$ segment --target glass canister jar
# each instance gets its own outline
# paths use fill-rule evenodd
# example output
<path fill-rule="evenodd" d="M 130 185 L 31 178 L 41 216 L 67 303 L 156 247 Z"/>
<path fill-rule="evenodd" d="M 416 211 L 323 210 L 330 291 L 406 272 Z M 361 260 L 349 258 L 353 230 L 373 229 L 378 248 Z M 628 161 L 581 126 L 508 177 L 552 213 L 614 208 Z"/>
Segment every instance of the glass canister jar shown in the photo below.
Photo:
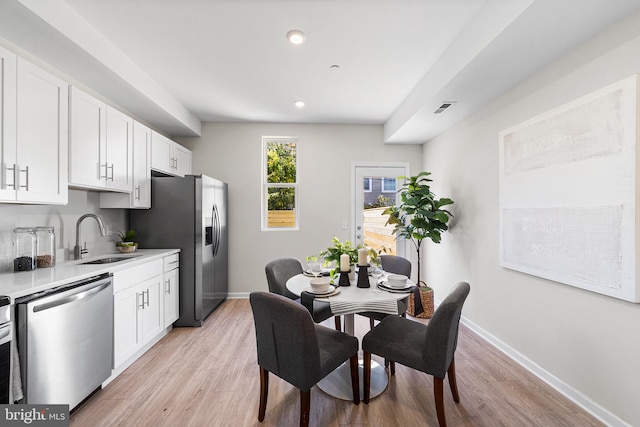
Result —
<path fill-rule="evenodd" d="M 36 255 L 37 241 L 35 229 L 30 227 L 16 227 L 14 230 L 14 251 L 15 256 L 14 261 L 14 272 L 25 271 L 30 271 L 36 269 Z"/>
<path fill-rule="evenodd" d="M 37 268 L 55 267 L 55 255 L 56 251 L 55 232 L 54 227 L 43 226 L 35 227 L 36 237 L 37 237 L 36 264 Z"/>

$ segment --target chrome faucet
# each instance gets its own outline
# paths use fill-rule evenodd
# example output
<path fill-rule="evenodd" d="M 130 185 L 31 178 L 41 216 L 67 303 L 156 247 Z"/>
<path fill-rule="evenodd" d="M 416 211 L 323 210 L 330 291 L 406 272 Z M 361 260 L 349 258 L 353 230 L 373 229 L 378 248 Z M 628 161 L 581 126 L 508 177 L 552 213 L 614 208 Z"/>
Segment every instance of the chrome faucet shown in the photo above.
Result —
<path fill-rule="evenodd" d="M 98 215 L 94 214 L 83 214 L 78 220 L 76 226 L 76 243 L 74 249 L 74 259 L 77 260 L 82 259 L 82 255 L 88 253 L 88 249 L 86 247 L 86 242 L 84 242 L 84 247 L 80 248 L 80 226 L 82 222 L 85 218 L 90 217 L 94 218 L 98 223 L 100 233 L 103 237 L 107 235 L 102 219 Z"/>

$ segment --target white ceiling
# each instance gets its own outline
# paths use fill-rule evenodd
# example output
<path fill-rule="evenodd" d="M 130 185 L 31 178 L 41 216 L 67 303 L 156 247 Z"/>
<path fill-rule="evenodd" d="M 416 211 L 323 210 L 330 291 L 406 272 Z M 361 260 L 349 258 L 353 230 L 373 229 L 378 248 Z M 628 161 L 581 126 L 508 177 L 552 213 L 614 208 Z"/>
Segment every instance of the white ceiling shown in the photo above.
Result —
<path fill-rule="evenodd" d="M 0 4 L 0 37 L 46 62 L 160 130 L 172 136 L 200 134 L 201 121 L 237 121 L 301 123 L 383 123 L 386 143 L 422 143 L 443 131 L 572 48 L 588 40 L 624 16 L 640 9 L 640 0 L 3 0 Z M 292 47 L 284 37 L 289 29 L 300 29 L 307 35 L 305 44 Z M 438 115 L 433 113 L 443 102 L 456 101 L 448 110 Z M 304 100 L 306 105 L 302 110 L 295 107 L 294 100 Z"/>

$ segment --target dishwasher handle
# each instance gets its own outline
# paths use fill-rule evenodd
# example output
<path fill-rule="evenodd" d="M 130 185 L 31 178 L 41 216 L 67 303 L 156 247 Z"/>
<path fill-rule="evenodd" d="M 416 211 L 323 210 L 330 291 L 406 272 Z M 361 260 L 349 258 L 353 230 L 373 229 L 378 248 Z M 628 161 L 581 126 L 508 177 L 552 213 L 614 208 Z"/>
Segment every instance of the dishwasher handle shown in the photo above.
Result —
<path fill-rule="evenodd" d="M 62 297 L 42 304 L 34 305 L 33 310 L 34 313 L 52 308 L 66 304 L 85 298 L 98 293 L 108 287 L 111 283 L 111 279 L 109 278 L 97 282 L 97 285 L 89 289 L 73 294 Z"/>

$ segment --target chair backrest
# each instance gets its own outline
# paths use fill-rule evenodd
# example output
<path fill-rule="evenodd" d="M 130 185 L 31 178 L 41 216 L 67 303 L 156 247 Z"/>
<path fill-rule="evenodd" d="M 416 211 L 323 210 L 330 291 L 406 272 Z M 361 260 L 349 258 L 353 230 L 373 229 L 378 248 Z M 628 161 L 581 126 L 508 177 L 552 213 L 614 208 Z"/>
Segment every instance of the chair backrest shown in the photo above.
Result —
<path fill-rule="evenodd" d="M 382 269 L 386 272 L 397 274 L 401 274 L 411 278 L 411 262 L 405 258 L 399 256 L 393 255 L 380 255 Z"/>
<path fill-rule="evenodd" d="M 257 354 L 258 364 L 268 371 L 276 375 L 303 391 L 307 391 L 320 380 L 320 352 L 314 323 L 309 312 L 302 305 L 276 294 L 264 292 L 251 292 L 250 297 L 250 302 L 253 312 L 257 344 Z"/>
<path fill-rule="evenodd" d="M 265 270 L 268 284 L 269 292 L 279 294 L 291 299 L 297 299 L 298 297 L 286 288 L 286 281 L 292 277 L 303 272 L 303 267 L 299 260 L 292 258 L 279 258 L 271 261 L 265 266 Z"/>
<path fill-rule="evenodd" d="M 445 299 L 441 303 L 438 307 L 427 325 L 426 334 L 426 341 L 423 353 L 423 357 L 428 370 L 431 374 L 443 379 L 452 361 L 457 345 L 459 322 L 463 305 L 470 291 L 470 285 L 466 282 L 459 282 Z"/>

